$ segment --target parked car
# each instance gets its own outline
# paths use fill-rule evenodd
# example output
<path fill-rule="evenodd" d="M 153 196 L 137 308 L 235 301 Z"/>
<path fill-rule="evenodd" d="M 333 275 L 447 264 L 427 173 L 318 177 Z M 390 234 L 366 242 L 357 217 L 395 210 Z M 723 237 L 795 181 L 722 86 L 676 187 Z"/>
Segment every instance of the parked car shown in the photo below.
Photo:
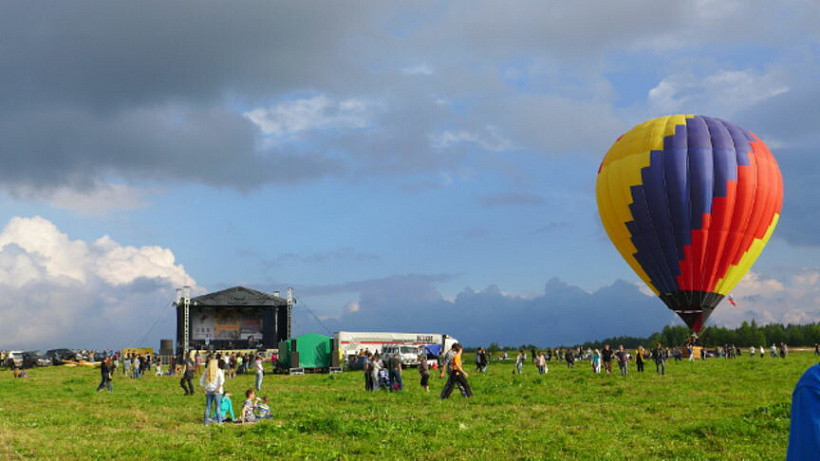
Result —
<path fill-rule="evenodd" d="M 26 351 L 22 353 L 22 368 L 44 367 L 52 364 L 52 360 L 44 355 L 39 351 Z"/>
<path fill-rule="evenodd" d="M 6 355 L 7 359 L 7 363 L 10 360 L 14 363 L 16 367 L 22 367 L 23 360 L 22 351 L 9 351 Z M 3 364 L 9 367 L 9 363 Z"/>
<path fill-rule="evenodd" d="M 79 360 L 79 356 L 78 352 L 71 349 L 53 349 L 46 352 L 45 356 L 51 359 L 53 365 L 58 365 L 63 364 L 65 360 L 75 361 Z"/>

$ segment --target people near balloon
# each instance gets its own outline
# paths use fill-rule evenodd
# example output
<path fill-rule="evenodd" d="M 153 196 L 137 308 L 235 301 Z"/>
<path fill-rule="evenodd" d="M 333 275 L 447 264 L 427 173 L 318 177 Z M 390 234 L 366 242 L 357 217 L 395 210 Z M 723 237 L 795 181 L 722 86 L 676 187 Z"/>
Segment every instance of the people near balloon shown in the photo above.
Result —
<path fill-rule="evenodd" d="M 780 357 L 782 358 L 786 358 L 788 354 L 788 348 L 785 342 L 781 342 L 779 350 L 780 350 Z"/>
<path fill-rule="evenodd" d="M 763 346 L 761 345 L 759 349 L 760 358 L 764 358 L 765 354 L 765 350 Z"/>
<path fill-rule="evenodd" d="M 655 362 L 657 374 L 665 375 L 665 363 L 667 358 L 667 354 L 666 349 L 663 348 L 658 342 L 651 352 L 651 359 Z"/>
<path fill-rule="evenodd" d="M 732 123 L 711 117 L 695 115 L 671 115 L 646 121 L 636 126 L 618 138 L 606 154 L 599 168 L 596 184 L 596 196 L 600 218 L 608 235 L 621 255 L 648 287 L 695 332 L 699 332 L 712 312 L 748 271 L 767 243 L 779 219 L 783 198 L 783 182 L 777 162 L 765 144 L 755 135 Z"/>
<path fill-rule="evenodd" d="M 440 399 L 448 399 L 454 387 L 458 385 L 463 397 L 472 397 L 472 391 L 466 378 L 469 376 L 463 368 L 462 357 L 463 348 L 458 342 L 452 345 L 453 354 L 449 368 L 450 368 L 448 378 L 442 391 Z M 519 354 L 524 356 L 524 360 L 527 359 L 522 349 Z"/>
<path fill-rule="evenodd" d="M 638 346 L 635 352 L 636 370 L 642 373 L 644 370 L 645 351 L 643 346 Z"/>
<path fill-rule="evenodd" d="M 609 344 L 605 344 L 601 352 L 601 358 L 603 365 L 608 377 L 611 373 L 612 369 L 613 350 L 611 349 Z"/>

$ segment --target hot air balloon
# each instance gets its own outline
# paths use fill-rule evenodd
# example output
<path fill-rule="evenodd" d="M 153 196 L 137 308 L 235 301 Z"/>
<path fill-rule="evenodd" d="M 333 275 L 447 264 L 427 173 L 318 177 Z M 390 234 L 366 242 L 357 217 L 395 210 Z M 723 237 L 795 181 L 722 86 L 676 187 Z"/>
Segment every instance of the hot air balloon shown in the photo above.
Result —
<path fill-rule="evenodd" d="M 731 123 L 711 117 L 690 115 L 672 115 L 649 120 L 634 127 L 615 141 L 606 154 L 599 169 L 596 184 L 598 210 L 606 232 L 621 255 L 648 287 L 695 332 L 699 332 L 709 315 L 748 271 L 767 243 L 779 219 L 783 194 L 782 177 L 776 161 L 766 145 L 755 135 Z"/>

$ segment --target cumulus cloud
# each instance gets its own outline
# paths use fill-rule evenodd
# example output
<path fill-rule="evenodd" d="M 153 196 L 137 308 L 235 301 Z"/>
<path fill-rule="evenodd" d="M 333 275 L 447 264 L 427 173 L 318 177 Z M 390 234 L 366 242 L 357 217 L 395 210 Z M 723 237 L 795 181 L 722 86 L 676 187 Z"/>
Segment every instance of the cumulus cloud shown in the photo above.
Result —
<path fill-rule="evenodd" d="M 10 220 L 0 235 L 0 317 L 0 348 L 99 347 L 121 347 L 134 345 L 125 342 L 137 340 L 159 315 L 172 320 L 170 303 L 176 286 L 192 285 L 195 291 L 201 291 L 182 265 L 177 264 L 171 250 L 157 246 L 132 247 L 122 245 L 105 235 L 94 241 L 72 240 L 53 223 L 41 217 L 26 218 L 16 217 Z M 161 328 L 164 335 L 173 335 L 173 323 L 164 323 Z"/>
<path fill-rule="evenodd" d="M 747 70 L 722 70 L 700 78 L 691 72 L 686 72 L 665 77 L 658 85 L 648 92 L 648 102 L 651 108 L 660 113 L 732 114 L 789 91 L 786 75 L 779 70 L 770 70 L 764 73 Z"/>
<path fill-rule="evenodd" d="M 711 317 L 711 322 L 730 327 L 737 327 L 744 321 L 756 320 L 758 324 L 775 323 L 789 323 L 802 324 L 820 321 L 820 271 L 814 269 L 806 269 L 789 275 L 780 280 L 749 271 L 733 291 L 733 297 L 739 306 L 735 307 L 724 301 Z"/>
<path fill-rule="evenodd" d="M 244 113 L 245 117 L 254 122 L 264 134 L 278 138 L 315 130 L 327 130 L 360 129 L 368 126 L 373 118 L 372 114 L 375 104 L 359 99 L 354 98 L 336 101 L 325 95 L 320 95 L 310 98 L 283 102 L 270 107 L 254 109 Z"/>

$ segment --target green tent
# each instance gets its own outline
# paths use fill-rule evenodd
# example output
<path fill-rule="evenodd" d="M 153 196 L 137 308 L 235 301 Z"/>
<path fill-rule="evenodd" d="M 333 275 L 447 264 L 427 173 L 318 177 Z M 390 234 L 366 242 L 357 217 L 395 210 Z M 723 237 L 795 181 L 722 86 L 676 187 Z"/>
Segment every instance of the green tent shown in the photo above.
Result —
<path fill-rule="evenodd" d="M 331 360 L 332 338 L 314 333 L 309 333 L 301 336 L 288 339 L 279 343 L 279 362 L 287 368 L 326 368 L 330 367 Z M 298 363 L 290 363 L 296 359 L 292 352 L 298 352 Z"/>

